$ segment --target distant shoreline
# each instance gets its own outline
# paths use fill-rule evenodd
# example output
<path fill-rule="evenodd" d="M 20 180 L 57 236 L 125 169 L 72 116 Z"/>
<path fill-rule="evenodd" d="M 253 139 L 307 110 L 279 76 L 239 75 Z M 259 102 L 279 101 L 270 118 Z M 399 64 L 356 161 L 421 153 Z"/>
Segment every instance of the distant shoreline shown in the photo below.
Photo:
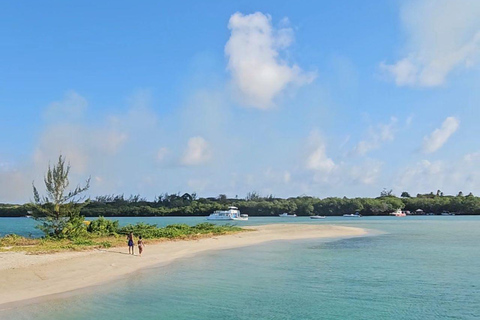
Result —
<path fill-rule="evenodd" d="M 208 251 L 215 250 L 222 250 L 253 245 L 276 240 L 294 240 L 324 238 L 338 238 L 363 236 L 367 234 L 366 230 L 359 228 L 325 225 L 282 224 L 246 227 L 255 231 L 193 240 L 167 241 L 147 246 L 143 257 L 127 255 L 128 247 L 116 248 L 83 252 L 65 252 L 53 254 L 29 255 L 22 253 L 0 253 L 0 270 L 2 274 L 2 280 L 0 290 L 0 310 L 8 308 L 12 305 L 28 300 L 93 286 L 112 281 L 146 267 L 159 266 L 164 266 L 180 258 L 188 257 Z"/>
<path fill-rule="evenodd" d="M 105 215 L 104 218 L 154 218 L 152 217 L 161 218 L 170 218 L 168 217 L 177 218 L 194 218 L 192 217 L 205 218 L 209 215 L 140 215 L 131 215 L 113 216 Z M 361 217 L 395 217 L 394 215 L 388 214 L 381 214 L 373 215 L 365 214 Z M 446 216 L 439 214 L 430 214 L 432 215 L 424 214 L 414 214 L 412 215 L 407 215 L 410 217 L 436 216 Z M 0 218 L 34 218 L 32 217 L 28 217 L 24 215 L 22 216 L 13 215 L 11 216 L 0 216 Z M 277 215 L 250 215 L 250 218 L 263 217 L 280 217 Z M 452 216 L 480 216 L 480 214 L 466 214 L 456 213 Z M 327 217 L 343 217 L 343 214 L 339 215 L 324 215 Z M 85 216 L 85 218 L 98 218 L 102 216 L 89 216 Z M 296 217 L 311 217 L 308 215 L 299 215 Z M 227 219 L 223 221 L 228 221 Z"/>

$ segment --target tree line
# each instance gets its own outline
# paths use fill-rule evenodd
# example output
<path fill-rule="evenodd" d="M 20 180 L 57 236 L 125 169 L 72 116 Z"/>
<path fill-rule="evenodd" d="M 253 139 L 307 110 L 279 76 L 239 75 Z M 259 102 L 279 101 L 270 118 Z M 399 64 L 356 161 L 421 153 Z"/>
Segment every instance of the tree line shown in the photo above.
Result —
<path fill-rule="evenodd" d="M 339 216 L 348 213 L 358 212 L 364 215 L 386 215 L 398 209 L 407 210 L 413 212 L 418 209 L 422 209 L 426 213 L 439 214 L 444 211 L 449 211 L 457 214 L 476 215 L 480 214 L 480 198 L 472 194 L 464 195 L 460 192 L 457 196 L 445 195 L 441 192 L 425 194 L 418 194 L 412 198 L 406 191 L 399 197 L 384 192 L 377 198 L 358 198 L 336 197 L 320 198 L 309 196 L 292 197 L 285 199 L 272 196 L 261 196 L 257 193 L 251 192 L 244 199 L 230 198 L 223 194 L 216 197 L 199 197 L 194 193 L 161 194 L 152 201 L 138 195 L 125 196 L 121 195 L 113 195 L 99 196 L 93 199 L 82 202 L 80 208 L 80 214 L 89 217 L 104 216 L 108 217 L 125 216 L 205 216 L 216 210 L 223 210 L 231 206 L 238 207 L 241 212 L 254 216 L 274 216 L 285 212 L 294 213 L 300 216 L 318 215 Z M 0 216 L 26 216 L 31 210 L 31 204 L 17 205 L 0 204 Z"/>
<path fill-rule="evenodd" d="M 383 190 L 377 198 L 350 198 L 328 197 L 323 199 L 310 196 L 291 197 L 286 199 L 274 197 L 273 195 L 263 196 L 256 192 L 249 192 L 244 199 L 234 198 L 228 198 L 225 194 L 221 194 L 216 197 L 198 197 L 196 193 L 171 194 L 165 193 L 156 196 L 152 202 L 139 195 L 105 195 L 86 200 L 82 195 L 89 187 L 90 179 L 88 178 L 83 186 L 78 186 L 68 192 L 70 166 L 61 154 L 56 164 L 49 165 L 44 179 L 46 195 L 41 196 L 34 184 L 33 189 L 34 201 L 23 205 L 0 204 L 0 217 L 16 217 L 28 215 L 32 215 L 43 223 L 38 227 L 48 233 L 58 234 L 61 230 L 77 227 L 84 217 L 148 216 L 205 216 L 216 210 L 226 209 L 230 206 L 238 207 L 241 212 L 253 216 L 274 216 L 285 212 L 302 216 L 316 215 L 339 216 L 348 213 L 358 212 L 363 215 L 386 215 L 399 209 L 413 212 L 419 209 L 426 213 L 439 214 L 444 211 L 454 212 L 457 214 L 476 215 L 480 214 L 480 198 L 475 196 L 471 193 L 465 196 L 461 191 L 455 196 L 446 195 L 438 189 L 436 193 L 422 194 L 417 194 L 415 198 L 405 191 L 398 197 L 394 195 L 392 190 Z"/>

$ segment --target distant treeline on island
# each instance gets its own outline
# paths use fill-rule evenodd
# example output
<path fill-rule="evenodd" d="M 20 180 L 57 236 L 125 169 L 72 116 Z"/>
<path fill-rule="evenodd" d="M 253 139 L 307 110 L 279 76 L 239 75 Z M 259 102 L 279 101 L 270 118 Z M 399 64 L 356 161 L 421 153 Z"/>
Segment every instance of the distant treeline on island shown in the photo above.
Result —
<path fill-rule="evenodd" d="M 222 194 L 216 197 L 200 198 L 194 193 L 163 194 L 157 197 L 152 201 L 148 201 L 139 195 L 134 195 L 127 197 L 123 195 L 115 195 L 99 196 L 92 200 L 88 200 L 88 204 L 82 208 L 81 214 L 87 217 L 103 216 L 107 217 L 124 216 L 205 216 L 216 210 L 221 210 L 231 206 L 238 207 L 241 212 L 253 216 L 274 216 L 286 212 L 302 216 L 317 215 L 338 216 L 348 213 L 358 212 L 363 215 L 387 215 L 392 212 L 399 209 L 414 213 L 420 208 L 424 214 L 440 214 L 445 211 L 463 215 L 480 215 L 480 198 L 472 194 L 464 195 L 461 191 L 457 196 L 445 195 L 440 191 L 436 193 L 421 194 L 411 197 L 407 192 L 403 192 L 400 197 L 393 195 L 391 191 L 384 190 L 378 198 L 342 198 L 336 197 L 320 198 L 308 196 L 293 197 L 285 199 L 275 197 L 271 195 L 264 197 L 255 192 L 250 192 L 245 199 L 230 198 Z M 30 204 L 17 205 L 9 204 L 0 204 L 0 217 L 18 217 L 28 215 Z"/>

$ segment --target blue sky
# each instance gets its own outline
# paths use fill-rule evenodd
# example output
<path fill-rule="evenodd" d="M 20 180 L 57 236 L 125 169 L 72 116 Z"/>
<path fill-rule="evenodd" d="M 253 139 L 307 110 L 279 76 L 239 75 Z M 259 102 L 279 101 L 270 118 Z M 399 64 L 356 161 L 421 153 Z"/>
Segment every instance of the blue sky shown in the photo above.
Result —
<path fill-rule="evenodd" d="M 392 189 L 398 195 L 406 189 L 413 194 L 441 190 L 447 193 L 480 193 L 480 107 L 480 2 L 472 0 L 440 0 L 394 1 L 381 1 L 231 1 L 133 2 L 129 1 L 45 1 L 4 2 L 0 4 L 0 202 L 22 202 L 31 199 L 31 181 L 40 183 L 48 164 L 62 152 L 72 164 L 72 185 L 92 176 L 90 195 L 119 193 L 144 195 L 149 198 L 164 192 L 195 192 L 203 196 L 226 195 L 243 197 L 251 191 L 285 197 L 305 194 L 317 196 L 377 196 L 383 188 Z"/>

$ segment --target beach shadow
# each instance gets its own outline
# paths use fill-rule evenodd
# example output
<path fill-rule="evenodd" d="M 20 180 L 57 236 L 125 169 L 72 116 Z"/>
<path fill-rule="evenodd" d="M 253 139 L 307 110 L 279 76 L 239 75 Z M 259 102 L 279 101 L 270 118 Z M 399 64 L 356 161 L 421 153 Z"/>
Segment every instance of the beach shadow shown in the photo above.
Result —
<path fill-rule="evenodd" d="M 125 255 L 131 255 L 131 254 L 124 252 L 116 251 L 101 249 L 99 249 L 97 250 L 102 252 L 109 253 L 113 253 Z"/>

